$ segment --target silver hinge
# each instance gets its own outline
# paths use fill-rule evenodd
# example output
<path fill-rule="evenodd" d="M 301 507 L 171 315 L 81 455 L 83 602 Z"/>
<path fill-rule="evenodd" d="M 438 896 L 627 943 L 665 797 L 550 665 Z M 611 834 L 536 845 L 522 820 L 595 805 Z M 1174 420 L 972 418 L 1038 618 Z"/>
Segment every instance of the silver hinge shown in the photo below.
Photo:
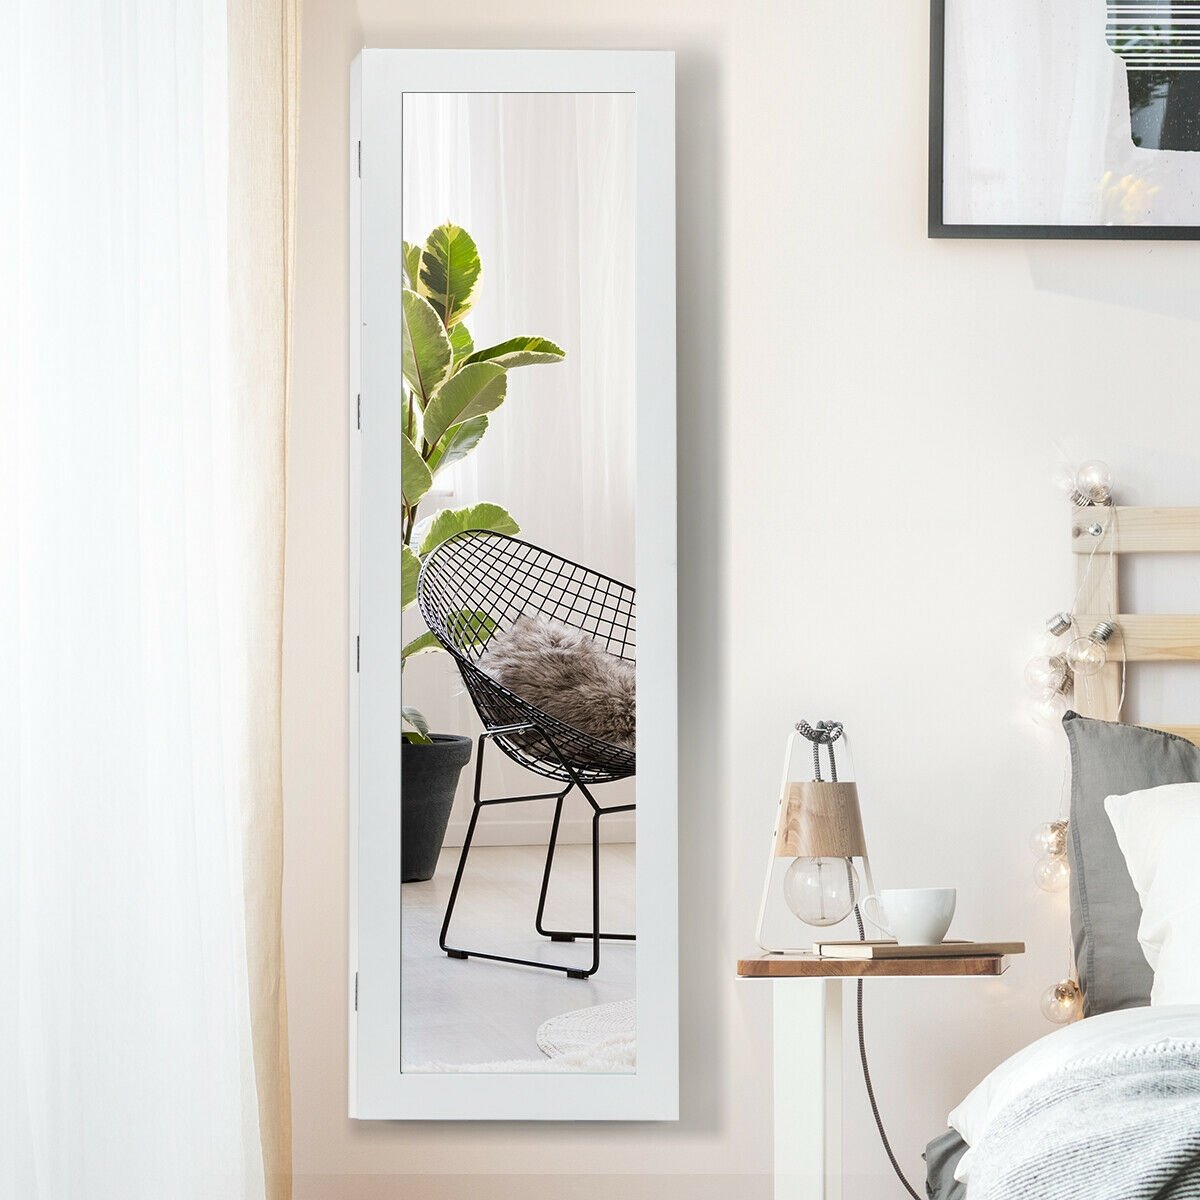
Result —
<path fill-rule="evenodd" d="M 362 156 L 362 144 L 360 139 L 357 144 L 357 175 L 361 180 Z"/>
<path fill-rule="evenodd" d="M 360 641 L 360 636 L 356 634 L 356 674 L 360 671 L 361 656 Z"/>
<path fill-rule="evenodd" d="M 358 1012 L 358 998 L 359 978 L 358 973 L 356 970 L 354 984 L 354 1010 Z"/>
<path fill-rule="evenodd" d="M 361 394 L 358 394 L 356 398 L 356 428 L 361 431 Z"/>

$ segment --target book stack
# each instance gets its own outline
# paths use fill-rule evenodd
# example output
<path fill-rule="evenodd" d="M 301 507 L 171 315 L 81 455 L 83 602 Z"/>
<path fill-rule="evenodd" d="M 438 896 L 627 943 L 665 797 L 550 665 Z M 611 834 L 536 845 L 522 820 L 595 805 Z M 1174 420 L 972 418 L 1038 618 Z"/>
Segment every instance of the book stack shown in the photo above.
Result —
<path fill-rule="evenodd" d="M 813 953 L 824 958 L 863 960 L 879 959 L 1000 957 L 1024 953 L 1025 945 L 1021 942 L 978 942 L 966 940 L 948 940 L 938 944 L 923 945 L 901 944 L 891 940 L 879 941 L 862 941 L 816 942 L 813 946 Z"/>

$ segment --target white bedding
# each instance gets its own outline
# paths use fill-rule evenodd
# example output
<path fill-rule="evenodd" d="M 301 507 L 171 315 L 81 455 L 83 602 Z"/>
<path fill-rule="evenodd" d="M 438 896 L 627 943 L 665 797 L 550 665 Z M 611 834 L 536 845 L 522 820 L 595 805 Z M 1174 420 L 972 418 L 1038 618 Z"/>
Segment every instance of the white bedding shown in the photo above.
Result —
<path fill-rule="evenodd" d="M 1200 1005 L 1176 1005 L 1125 1010 L 1092 1017 L 1055 1031 L 1019 1051 L 993 1070 L 949 1116 L 949 1125 L 956 1129 L 968 1146 L 954 1173 L 957 1180 L 969 1182 L 972 1152 L 1000 1112 L 1034 1086 L 1078 1060 L 1173 1041 L 1200 1041 Z"/>

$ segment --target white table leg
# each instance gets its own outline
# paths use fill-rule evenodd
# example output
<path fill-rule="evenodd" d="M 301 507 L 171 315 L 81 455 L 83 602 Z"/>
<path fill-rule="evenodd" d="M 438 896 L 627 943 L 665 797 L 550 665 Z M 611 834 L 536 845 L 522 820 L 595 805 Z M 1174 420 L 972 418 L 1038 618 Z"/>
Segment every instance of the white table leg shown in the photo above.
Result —
<path fill-rule="evenodd" d="M 842 1190 L 842 980 L 837 978 L 773 980 L 774 1086 L 774 1200 L 841 1200 Z"/>

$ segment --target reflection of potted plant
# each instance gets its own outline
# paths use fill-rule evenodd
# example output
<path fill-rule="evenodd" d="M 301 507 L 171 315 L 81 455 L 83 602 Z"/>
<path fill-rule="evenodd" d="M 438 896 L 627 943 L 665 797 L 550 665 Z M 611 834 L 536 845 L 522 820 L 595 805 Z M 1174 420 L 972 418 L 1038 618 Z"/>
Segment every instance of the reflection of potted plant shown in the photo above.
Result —
<path fill-rule="evenodd" d="M 423 248 L 404 243 L 406 286 L 403 292 L 404 438 L 402 448 L 403 531 L 402 592 L 404 611 L 413 606 L 422 558 L 449 537 L 470 529 L 516 534 L 520 526 L 504 508 L 490 502 L 440 511 L 417 522 L 417 509 L 439 473 L 466 457 L 479 443 L 488 428 L 488 415 L 505 400 L 508 370 L 515 367 L 561 361 L 564 351 L 541 336 L 519 336 L 477 351 L 463 319 L 474 304 L 480 282 L 481 264 L 477 248 L 466 231 L 450 223 L 433 230 Z M 426 720 L 418 709 L 405 705 L 402 756 L 403 880 L 431 879 L 436 867 L 461 770 L 470 758 L 470 738 L 458 735 L 431 734 Z M 402 647 L 402 667 L 413 655 L 442 649 L 431 633 L 425 632 Z M 476 637 L 487 621 L 481 614 L 463 613 L 463 638 Z"/>

